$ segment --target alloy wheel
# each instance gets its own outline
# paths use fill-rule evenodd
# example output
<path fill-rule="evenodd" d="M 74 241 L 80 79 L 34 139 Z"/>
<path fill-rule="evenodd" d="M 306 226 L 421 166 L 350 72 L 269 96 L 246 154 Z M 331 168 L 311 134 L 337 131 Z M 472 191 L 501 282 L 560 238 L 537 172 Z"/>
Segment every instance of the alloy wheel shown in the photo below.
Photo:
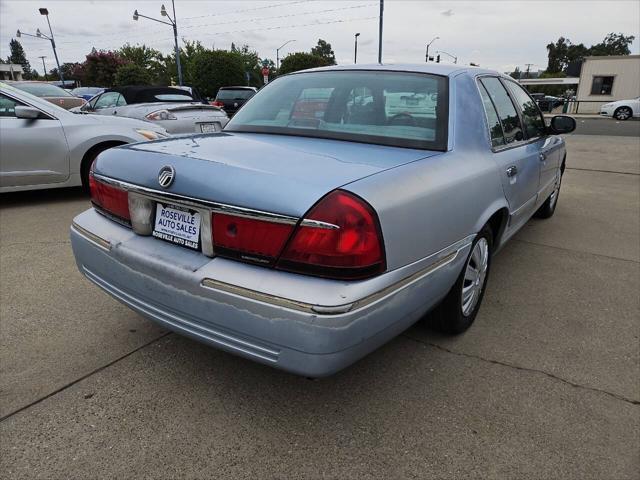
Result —
<path fill-rule="evenodd" d="M 482 236 L 475 245 L 465 267 L 464 279 L 462 283 L 462 287 L 461 306 L 463 315 L 468 316 L 473 312 L 482 292 L 485 281 L 488 268 L 489 256 L 489 245 L 487 239 Z"/>

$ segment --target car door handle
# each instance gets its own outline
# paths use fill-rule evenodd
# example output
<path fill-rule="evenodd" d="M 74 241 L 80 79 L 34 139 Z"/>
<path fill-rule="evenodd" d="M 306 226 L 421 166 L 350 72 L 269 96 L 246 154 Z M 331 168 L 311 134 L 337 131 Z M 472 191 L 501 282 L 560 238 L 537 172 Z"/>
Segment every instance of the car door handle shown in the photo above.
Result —
<path fill-rule="evenodd" d="M 544 161 L 546 160 L 546 154 L 542 152 L 540 152 L 539 155 L 539 160 L 543 162 Z"/>
<path fill-rule="evenodd" d="M 517 173 L 517 167 L 515 166 L 511 166 L 506 169 L 506 173 L 508 177 L 514 177 Z"/>

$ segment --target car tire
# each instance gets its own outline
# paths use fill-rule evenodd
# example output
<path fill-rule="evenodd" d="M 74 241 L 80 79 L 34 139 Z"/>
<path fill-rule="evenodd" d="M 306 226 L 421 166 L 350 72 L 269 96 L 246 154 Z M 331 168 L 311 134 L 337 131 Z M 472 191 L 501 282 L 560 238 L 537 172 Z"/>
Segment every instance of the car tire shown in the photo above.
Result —
<path fill-rule="evenodd" d="M 616 109 L 613 115 L 614 118 L 621 121 L 625 121 L 631 118 L 633 114 L 632 111 L 630 107 L 623 106 Z"/>
<path fill-rule="evenodd" d="M 462 270 L 455 283 L 447 295 L 435 309 L 426 316 L 427 324 L 432 328 L 446 334 L 456 335 L 464 332 L 472 325 L 480 308 L 488 281 L 491 263 L 493 247 L 493 232 L 487 224 L 478 234 L 472 244 L 469 254 L 466 259 Z M 467 267 L 477 271 L 477 275 Z M 467 297 L 471 291 L 472 297 Z"/>
<path fill-rule="evenodd" d="M 93 163 L 99 154 L 108 149 L 123 144 L 123 142 L 110 142 L 97 145 L 91 148 L 85 155 L 82 161 L 80 170 L 81 182 L 83 191 L 87 194 L 90 194 L 89 181 L 89 173 Z"/>
<path fill-rule="evenodd" d="M 543 219 L 547 219 L 553 216 L 554 213 L 557 206 L 559 196 L 562 182 L 562 177 L 563 175 L 561 170 L 560 175 L 554 187 L 553 191 L 545 201 L 534 214 L 535 218 Z"/>

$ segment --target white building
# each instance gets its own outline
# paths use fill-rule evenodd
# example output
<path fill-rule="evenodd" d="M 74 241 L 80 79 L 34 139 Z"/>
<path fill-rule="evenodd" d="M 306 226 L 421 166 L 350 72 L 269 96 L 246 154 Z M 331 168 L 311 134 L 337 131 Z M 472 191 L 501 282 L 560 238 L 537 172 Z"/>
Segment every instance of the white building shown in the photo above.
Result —
<path fill-rule="evenodd" d="M 597 113 L 601 105 L 618 100 L 631 99 L 640 96 L 640 55 L 627 55 L 625 56 L 598 56 L 586 57 L 583 62 L 576 96 L 578 101 L 577 112 L 573 109 L 572 113 Z"/>
<path fill-rule="evenodd" d="M 0 80 L 23 80 L 23 70 L 21 65 L 17 64 L 10 64 L 0 63 Z"/>

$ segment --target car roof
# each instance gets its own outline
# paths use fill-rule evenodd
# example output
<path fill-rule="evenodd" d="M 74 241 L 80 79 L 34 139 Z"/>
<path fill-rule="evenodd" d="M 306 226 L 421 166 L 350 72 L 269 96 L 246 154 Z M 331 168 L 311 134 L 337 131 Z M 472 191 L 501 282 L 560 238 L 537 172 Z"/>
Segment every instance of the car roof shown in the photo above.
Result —
<path fill-rule="evenodd" d="M 237 90 L 237 89 L 246 90 L 250 90 L 255 91 L 256 89 L 255 87 L 247 86 L 222 86 L 224 87 L 220 87 L 219 90 L 228 90 L 232 89 Z"/>
<path fill-rule="evenodd" d="M 459 73 L 468 72 L 474 75 L 485 74 L 504 76 L 504 74 L 496 71 L 470 66 L 430 62 L 419 64 L 402 63 L 394 64 L 358 64 L 336 65 L 305 70 L 306 72 L 311 71 L 367 70 L 390 71 L 396 71 L 416 73 L 425 73 L 444 76 L 452 76 Z"/>

